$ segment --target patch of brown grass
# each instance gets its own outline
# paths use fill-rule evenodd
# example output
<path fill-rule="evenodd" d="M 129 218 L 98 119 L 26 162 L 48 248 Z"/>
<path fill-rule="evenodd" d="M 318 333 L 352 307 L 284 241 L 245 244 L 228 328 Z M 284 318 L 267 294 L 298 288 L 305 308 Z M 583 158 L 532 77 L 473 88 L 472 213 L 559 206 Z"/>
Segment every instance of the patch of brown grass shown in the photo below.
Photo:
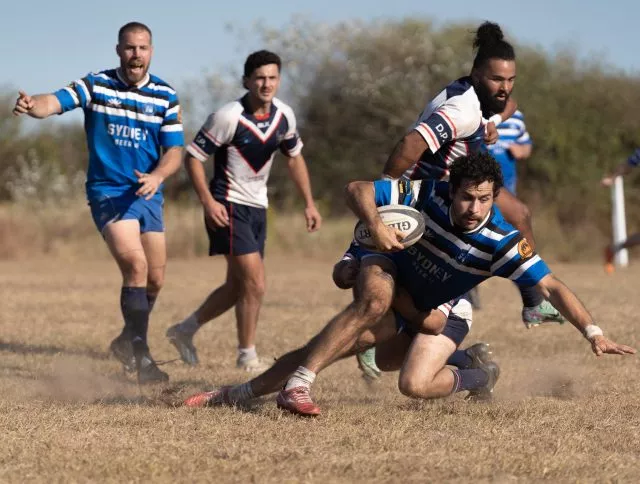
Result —
<path fill-rule="evenodd" d="M 139 389 L 107 355 L 108 344 L 121 327 L 118 305 L 119 272 L 110 260 L 68 262 L 44 258 L 0 262 L 0 428 L 0 482 L 136 481 L 259 482 L 538 481 L 637 481 L 640 476 L 640 387 L 638 357 L 593 357 L 584 339 L 571 327 L 548 326 L 527 331 L 519 320 L 520 303 L 516 290 L 506 281 L 490 281 L 481 287 L 484 309 L 478 312 L 467 345 L 482 339 L 491 343 L 502 372 L 493 404 L 468 404 L 458 396 L 435 402 L 412 401 L 398 394 L 395 374 L 387 374 L 376 386 L 365 385 L 353 361 L 343 361 L 322 373 L 313 389 L 325 413 L 317 420 L 303 420 L 279 412 L 270 396 L 245 407 L 193 410 L 173 405 L 194 391 L 247 378 L 234 366 L 236 341 L 232 312 L 205 327 L 195 338 L 203 365 L 192 370 L 176 362 L 165 367 L 172 377 L 170 384 Z M 276 356 L 305 342 L 349 299 L 349 293 L 332 288 L 329 272 L 333 256 L 315 259 L 272 254 L 267 258 L 268 288 L 259 328 L 259 352 Z M 638 271 L 635 267 L 607 278 L 596 265 L 557 266 L 557 273 L 585 300 L 607 333 L 617 339 L 638 346 L 640 341 L 633 311 Z M 165 287 L 152 318 L 149 343 L 157 360 L 170 360 L 177 356 L 163 336 L 167 326 L 188 314 L 225 276 L 221 259 L 171 260 Z"/>

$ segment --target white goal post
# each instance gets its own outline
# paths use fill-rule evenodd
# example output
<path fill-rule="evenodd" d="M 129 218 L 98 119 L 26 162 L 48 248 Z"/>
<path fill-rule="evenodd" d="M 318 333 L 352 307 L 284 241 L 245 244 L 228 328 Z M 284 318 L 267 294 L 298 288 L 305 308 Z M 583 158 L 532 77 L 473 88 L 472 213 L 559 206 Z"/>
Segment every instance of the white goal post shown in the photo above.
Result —
<path fill-rule="evenodd" d="M 611 191 L 612 201 L 612 223 L 613 243 L 618 244 L 623 242 L 627 239 L 626 224 L 626 219 L 624 199 L 623 176 L 617 176 L 614 181 Z M 626 248 L 616 253 L 614 262 L 617 267 L 628 267 L 628 252 Z"/>

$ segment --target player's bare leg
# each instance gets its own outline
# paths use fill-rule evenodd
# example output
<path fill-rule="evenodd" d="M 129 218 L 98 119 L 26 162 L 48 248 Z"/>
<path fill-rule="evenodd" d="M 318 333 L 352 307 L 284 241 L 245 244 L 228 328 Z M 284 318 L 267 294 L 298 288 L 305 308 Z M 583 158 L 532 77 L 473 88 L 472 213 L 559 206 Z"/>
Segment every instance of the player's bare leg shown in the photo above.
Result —
<path fill-rule="evenodd" d="M 166 240 L 164 232 L 146 232 L 141 235 L 141 241 L 146 256 L 148 267 L 147 274 L 147 297 L 149 304 L 149 311 L 152 311 L 160 291 L 164 285 L 167 258 L 166 245 Z"/>
<path fill-rule="evenodd" d="M 240 293 L 238 280 L 230 260 L 232 256 L 226 255 L 227 265 L 226 279 L 224 283 L 209 294 L 205 300 L 196 311 L 180 323 L 171 326 L 167 331 L 166 336 L 178 351 L 182 360 L 187 364 L 193 366 L 198 364 L 197 351 L 193 343 L 193 338 L 197 331 L 205 324 L 223 314 L 236 304 Z"/>
<path fill-rule="evenodd" d="M 243 384 L 222 387 L 212 391 L 199 393 L 188 398 L 185 402 L 186 406 L 199 407 L 222 405 L 233 405 L 276 392 L 281 390 L 291 375 L 306 359 L 318 336 L 315 336 L 307 345 L 292 351 L 277 359 L 271 367 L 255 378 Z M 375 326 L 364 331 L 353 346 L 341 351 L 339 358 L 351 357 L 360 351 L 376 344 L 394 339 L 397 331 L 394 317 L 392 313 L 388 313 Z M 406 344 L 407 348 L 410 340 Z M 402 355 L 406 352 L 406 348 Z"/>
<path fill-rule="evenodd" d="M 565 320 L 552 304 L 544 299 L 533 287 L 529 288 L 518 287 L 520 292 L 523 304 L 522 319 L 527 328 L 531 328 L 543 323 L 551 323 L 555 322 L 563 324 Z M 506 220 L 518 229 L 530 245 L 532 249 L 535 249 L 535 242 L 533 233 L 531 213 L 527 206 L 507 190 L 502 188 L 496 198 L 495 202 Z"/>
<path fill-rule="evenodd" d="M 159 370 L 150 355 L 147 343 L 147 337 L 149 317 L 149 301 L 147 297 L 148 265 L 140 233 L 140 226 L 138 220 L 124 220 L 108 224 L 103 231 L 103 236 L 112 255 L 116 261 L 122 273 L 123 283 L 121 291 L 121 308 L 125 322 L 125 326 L 120 336 L 113 340 L 111 344 L 111 351 L 129 370 L 134 363 L 140 382 L 168 381 L 168 374 Z"/>
<path fill-rule="evenodd" d="M 341 313 L 330 321 L 318 336 L 311 343 L 309 353 L 303 365 L 299 366 L 287 382 L 284 389 L 278 394 L 277 403 L 279 407 L 299 415 L 314 416 L 319 414 L 320 410 L 310 398 L 310 387 L 315 379 L 317 373 L 337 359 L 345 354 L 345 350 L 352 348 L 358 338 L 365 330 L 373 327 L 387 312 L 391 306 L 395 288 L 395 266 L 387 259 L 380 257 L 368 257 L 362 260 L 355 288 L 355 300 Z"/>
<path fill-rule="evenodd" d="M 395 288 L 395 268 L 391 262 L 384 258 L 368 257 L 362 261 L 355 288 L 355 300 L 339 315 L 332 319 L 313 342 L 311 346 L 309 355 L 303 365 L 312 372 L 317 373 L 333 362 L 345 348 L 351 348 L 363 332 L 377 323 L 387 312 L 391 306 Z"/>
<path fill-rule="evenodd" d="M 238 352 L 237 367 L 249 371 L 264 371 L 269 365 L 258 358 L 255 347 L 256 333 L 259 315 L 265 291 L 265 270 L 262 256 L 257 252 L 248 254 L 232 257 L 230 268 L 236 276 L 239 290 L 238 298 L 235 306 L 238 340 Z"/>

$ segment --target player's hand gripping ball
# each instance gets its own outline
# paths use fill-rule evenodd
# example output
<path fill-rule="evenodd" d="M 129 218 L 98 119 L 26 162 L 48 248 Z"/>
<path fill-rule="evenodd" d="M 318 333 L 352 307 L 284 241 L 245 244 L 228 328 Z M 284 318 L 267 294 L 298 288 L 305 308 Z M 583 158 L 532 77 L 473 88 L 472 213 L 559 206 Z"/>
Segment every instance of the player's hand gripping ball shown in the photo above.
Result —
<path fill-rule="evenodd" d="M 388 205 L 377 208 L 384 225 L 395 228 L 404 233 L 404 236 L 401 242 L 405 248 L 417 243 L 423 235 L 425 228 L 425 222 L 422 213 L 412 207 L 401 205 Z M 364 248 L 371 250 L 377 250 L 373 237 L 366 225 L 360 220 L 356 225 L 354 231 L 354 239 Z"/>

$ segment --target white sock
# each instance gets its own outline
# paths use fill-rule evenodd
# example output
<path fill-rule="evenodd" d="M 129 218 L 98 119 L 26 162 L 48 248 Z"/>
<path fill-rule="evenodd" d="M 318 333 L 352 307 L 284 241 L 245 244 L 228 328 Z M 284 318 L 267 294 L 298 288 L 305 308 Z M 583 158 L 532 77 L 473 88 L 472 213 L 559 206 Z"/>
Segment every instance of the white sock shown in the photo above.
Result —
<path fill-rule="evenodd" d="M 251 387 L 250 382 L 246 382 L 246 383 L 235 385 L 229 389 L 229 394 L 228 392 L 230 402 L 233 403 L 243 402 L 254 398 L 255 396 L 253 392 Z"/>
<path fill-rule="evenodd" d="M 243 362 L 244 362 L 256 359 L 258 357 L 255 345 L 247 348 L 238 348 L 238 361 Z"/>
<path fill-rule="evenodd" d="M 197 332 L 200 326 L 194 313 L 187 318 L 178 325 L 178 331 L 193 335 Z"/>
<path fill-rule="evenodd" d="M 316 378 L 316 374 L 310 370 L 300 365 L 297 370 L 293 374 L 287 382 L 284 390 L 289 390 L 293 388 L 302 386 L 303 387 L 309 388 Z"/>

